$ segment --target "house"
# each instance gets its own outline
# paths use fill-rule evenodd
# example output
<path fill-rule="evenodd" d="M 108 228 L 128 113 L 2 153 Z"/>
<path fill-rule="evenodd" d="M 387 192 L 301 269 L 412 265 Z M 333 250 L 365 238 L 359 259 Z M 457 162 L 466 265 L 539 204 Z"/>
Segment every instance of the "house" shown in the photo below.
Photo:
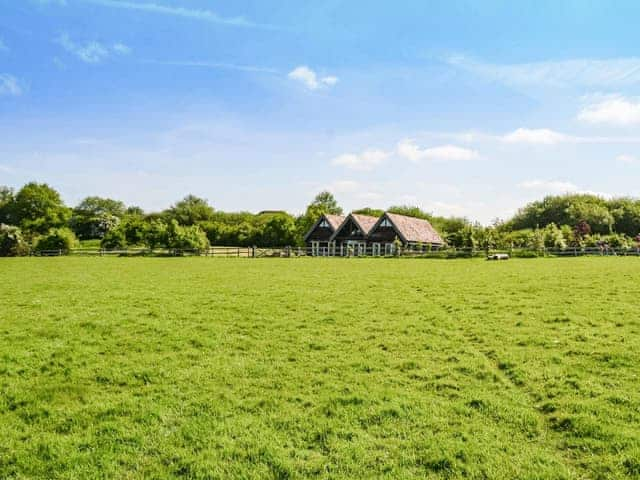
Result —
<path fill-rule="evenodd" d="M 330 249 L 334 244 L 330 245 L 330 240 L 332 236 L 344 221 L 345 217 L 340 215 L 323 214 L 319 219 L 304 237 L 304 241 L 312 256 L 322 256 L 335 255 L 335 249 Z"/>
<path fill-rule="evenodd" d="M 440 236 L 427 220 L 391 213 L 387 212 L 380 217 L 370 231 L 368 235 L 367 240 L 371 248 L 371 254 L 374 256 L 393 254 L 398 241 L 406 249 L 421 251 L 426 248 L 438 248 L 444 245 L 444 242 Z"/>
<path fill-rule="evenodd" d="M 343 221 L 333 234 L 330 239 L 331 246 L 330 251 L 332 255 L 348 256 L 353 255 L 357 256 L 366 255 L 367 251 L 367 240 L 369 233 L 378 220 L 376 217 L 350 213 Z"/>

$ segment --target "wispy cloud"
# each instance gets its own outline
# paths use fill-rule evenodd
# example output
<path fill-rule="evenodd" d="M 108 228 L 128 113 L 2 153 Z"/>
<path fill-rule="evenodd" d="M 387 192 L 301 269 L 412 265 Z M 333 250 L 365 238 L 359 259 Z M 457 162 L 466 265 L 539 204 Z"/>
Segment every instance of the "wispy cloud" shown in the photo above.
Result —
<path fill-rule="evenodd" d="M 311 90 L 316 90 L 320 88 L 333 86 L 337 84 L 339 80 L 336 76 L 329 76 L 319 77 L 315 71 L 304 65 L 302 65 L 297 67 L 288 74 L 288 77 L 293 80 L 300 82 L 307 88 Z"/>
<path fill-rule="evenodd" d="M 538 193 L 549 194 L 578 194 L 593 195 L 604 198 L 612 198 L 615 196 L 609 193 L 589 190 L 581 188 L 571 182 L 554 180 L 537 180 L 530 180 L 519 183 L 518 187 L 527 190 L 531 190 Z"/>
<path fill-rule="evenodd" d="M 502 140 L 507 143 L 517 143 L 534 144 L 551 145 L 569 141 L 572 140 L 572 137 L 549 129 L 535 129 L 519 128 L 514 131 L 503 136 Z"/>
<path fill-rule="evenodd" d="M 422 149 L 411 139 L 404 139 L 399 142 L 397 146 L 397 153 L 402 157 L 416 163 L 424 160 L 447 161 L 458 161 L 471 160 L 479 158 L 478 152 L 474 150 L 453 145 L 446 145 Z"/>
<path fill-rule="evenodd" d="M 495 64 L 459 55 L 446 58 L 445 63 L 483 78 L 513 87 L 585 87 L 620 87 L 640 84 L 640 57 L 633 57 L 613 59 L 573 59 L 558 61 L 547 61 L 511 64 Z"/>
<path fill-rule="evenodd" d="M 132 48 L 122 43 L 117 43 L 112 46 L 113 51 L 117 54 L 122 55 L 128 55 L 132 53 Z"/>
<path fill-rule="evenodd" d="M 0 95 L 13 96 L 19 96 L 23 93 L 23 89 L 19 82 L 17 78 L 9 74 L 4 73 L 0 75 Z"/>
<path fill-rule="evenodd" d="M 354 170 L 366 171 L 371 170 L 379 165 L 389 157 L 389 153 L 379 150 L 366 150 L 359 154 L 350 153 L 339 155 L 331 160 L 331 164 L 335 166 L 339 166 Z"/>
<path fill-rule="evenodd" d="M 629 165 L 634 165 L 640 163 L 640 159 L 636 156 L 628 154 L 621 154 L 616 157 L 616 161 Z"/>
<path fill-rule="evenodd" d="M 5 44 L 2 38 L 0 38 L 0 52 L 8 52 L 9 50 L 8 46 Z"/>
<path fill-rule="evenodd" d="M 277 28 L 271 25 L 255 23 L 240 16 L 236 17 L 224 17 L 211 10 L 199 9 L 192 9 L 181 7 L 164 5 L 156 3 L 139 3 L 130 1 L 112 0 L 82 0 L 84 2 L 111 8 L 136 11 L 183 18 L 208 22 L 212 23 L 245 28 L 258 28 L 273 29 Z"/>
<path fill-rule="evenodd" d="M 627 126 L 640 124 L 640 100 L 627 98 L 619 95 L 617 96 L 611 96 L 586 106 L 578 113 L 577 119 L 584 122 L 594 124 L 606 124 L 616 126 Z"/>
<path fill-rule="evenodd" d="M 122 43 L 117 43 L 111 46 L 108 46 L 96 41 L 91 41 L 84 43 L 78 43 L 72 40 L 68 33 L 64 33 L 55 39 L 56 43 L 63 47 L 67 52 L 75 56 L 83 62 L 91 64 L 96 64 L 100 63 L 112 54 L 123 55 L 127 55 L 131 53 L 131 48 Z"/>
<path fill-rule="evenodd" d="M 278 70 L 272 68 L 248 65 L 240 65 L 221 62 L 195 61 L 167 61 L 145 60 L 142 62 L 149 64 L 190 67 L 196 67 L 218 69 L 234 70 L 250 72 L 265 73 L 278 74 Z"/>
<path fill-rule="evenodd" d="M 83 44 L 78 44 L 71 40 L 70 36 L 66 32 L 57 38 L 56 42 L 64 48 L 69 53 L 73 54 L 82 61 L 86 63 L 96 64 L 99 63 L 109 56 L 109 52 L 107 48 L 99 42 L 93 41 Z"/>
<path fill-rule="evenodd" d="M 518 184 L 518 187 L 528 190 L 532 190 L 555 193 L 567 193 L 576 192 L 580 189 L 576 185 L 570 182 L 551 180 L 542 180 L 536 179 L 522 182 Z"/>

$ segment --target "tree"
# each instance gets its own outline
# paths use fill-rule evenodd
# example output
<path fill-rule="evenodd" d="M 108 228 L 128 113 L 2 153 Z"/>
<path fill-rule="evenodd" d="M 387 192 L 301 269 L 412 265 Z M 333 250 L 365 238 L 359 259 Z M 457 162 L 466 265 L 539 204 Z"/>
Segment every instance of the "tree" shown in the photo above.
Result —
<path fill-rule="evenodd" d="M 375 217 L 380 217 L 384 214 L 384 210 L 366 207 L 356 210 L 355 210 L 351 213 L 370 216 Z"/>
<path fill-rule="evenodd" d="M 64 204 L 58 192 L 50 187 L 46 184 L 40 184 L 33 182 L 25 185 L 18 191 L 9 209 L 9 213 L 12 223 L 21 227 L 24 232 L 44 234 L 53 228 L 58 228 L 66 225 L 70 216 L 70 211 Z"/>
<path fill-rule="evenodd" d="M 209 242 L 206 235 L 199 226 L 195 225 L 185 226 L 180 226 L 176 220 L 171 220 L 167 227 L 167 247 L 170 248 L 182 250 L 201 250 L 209 247 Z"/>
<path fill-rule="evenodd" d="M 64 252 L 67 252 L 76 245 L 77 240 L 73 232 L 68 228 L 51 229 L 46 235 L 39 237 L 36 243 L 35 248 L 36 251 L 49 251 L 60 250 Z"/>
<path fill-rule="evenodd" d="M 123 202 L 107 198 L 94 196 L 86 198 L 77 206 L 73 210 L 71 221 L 71 227 L 79 238 L 86 239 L 102 238 L 110 230 L 116 227 L 125 213 L 125 206 Z"/>
<path fill-rule="evenodd" d="M 207 200 L 191 195 L 187 195 L 186 197 L 165 211 L 165 216 L 170 220 L 176 220 L 179 225 L 187 226 L 194 225 L 198 223 L 212 220 L 215 212 L 213 208 L 208 204 Z"/>
<path fill-rule="evenodd" d="M 414 206 L 408 206 L 393 206 L 389 207 L 388 212 L 406 216 L 411 217 L 418 218 L 430 221 L 432 217 L 432 215 L 422 210 L 418 207 Z"/>
<path fill-rule="evenodd" d="M 0 256 L 3 257 L 11 256 L 9 257 L 27 255 L 29 252 L 29 247 L 27 243 L 24 239 L 22 233 L 18 227 L 0 224 Z"/>
<path fill-rule="evenodd" d="M 122 228 L 114 228 L 106 233 L 102 239 L 100 243 L 101 247 L 105 249 L 117 250 L 118 249 L 123 249 L 127 247 L 127 242 L 125 234 Z"/>
<path fill-rule="evenodd" d="M 343 210 L 338 204 L 333 194 L 327 191 L 323 191 L 316 195 L 314 199 L 307 207 L 304 215 L 298 218 L 297 222 L 298 232 L 297 243 L 302 243 L 302 238 L 313 226 L 323 214 L 343 215 Z"/>
<path fill-rule="evenodd" d="M 296 244 L 296 225 L 294 220 L 289 214 L 279 214 L 277 215 L 273 215 L 264 225 L 260 236 L 261 244 L 260 246 L 269 247 L 277 247 L 290 246 Z"/>
<path fill-rule="evenodd" d="M 12 224 L 10 212 L 10 209 L 14 201 L 14 194 L 13 189 L 5 186 L 0 186 L 0 224 Z"/>

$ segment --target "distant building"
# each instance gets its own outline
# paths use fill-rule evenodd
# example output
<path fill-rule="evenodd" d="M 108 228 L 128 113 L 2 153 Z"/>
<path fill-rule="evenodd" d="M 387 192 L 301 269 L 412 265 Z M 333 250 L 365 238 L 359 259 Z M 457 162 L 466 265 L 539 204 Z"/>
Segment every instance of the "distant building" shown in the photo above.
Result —
<path fill-rule="evenodd" d="M 371 230 L 368 236 L 368 240 L 371 245 L 372 255 L 376 256 L 382 254 L 388 255 L 393 253 L 394 245 L 399 241 L 403 248 L 408 248 L 414 250 L 421 250 L 429 247 L 434 248 L 438 248 L 444 245 L 444 241 L 430 223 L 426 220 L 387 212 L 383 214 Z"/>
<path fill-rule="evenodd" d="M 310 252 L 314 256 L 324 256 L 335 255 L 335 244 L 331 244 L 331 238 L 343 222 L 345 217 L 340 215 L 323 214 L 305 236 L 304 240 Z"/>
<path fill-rule="evenodd" d="M 323 215 L 304 238 L 309 252 L 313 256 L 359 256 L 370 255 L 377 256 L 394 254 L 397 246 L 415 251 L 420 251 L 432 248 L 439 248 L 445 244 L 438 233 L 427 220 L 386 212 L 380 218 L 357 214 L 350 214 L 346 217 L 334 215 Z"/>
<path fill-rule="evenodd" d="M 334 250 L 334 255 L 346 256 L 348 255 L 353 256 L 366 255 L 367 243 L 367 237 L 372 228 L 376 223 L 378 219 L 375 217 L 357 214 L 349 214 L 334 233 L 330 240 L 332 242 Z"/>

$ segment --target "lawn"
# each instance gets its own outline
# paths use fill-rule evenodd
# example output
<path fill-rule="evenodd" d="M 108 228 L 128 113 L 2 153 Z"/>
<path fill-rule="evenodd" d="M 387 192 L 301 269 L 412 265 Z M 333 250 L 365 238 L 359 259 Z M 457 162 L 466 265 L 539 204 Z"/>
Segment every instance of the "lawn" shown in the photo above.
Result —
<path fill-rule="evenodd" d="M 535 259 L 503 262 L 385 259 L 42 258 L 0 259 L 0 478 L 124 478 L 256 479 L 271 478 L 624 478 L 640 478 L 640 258 Z"/>

